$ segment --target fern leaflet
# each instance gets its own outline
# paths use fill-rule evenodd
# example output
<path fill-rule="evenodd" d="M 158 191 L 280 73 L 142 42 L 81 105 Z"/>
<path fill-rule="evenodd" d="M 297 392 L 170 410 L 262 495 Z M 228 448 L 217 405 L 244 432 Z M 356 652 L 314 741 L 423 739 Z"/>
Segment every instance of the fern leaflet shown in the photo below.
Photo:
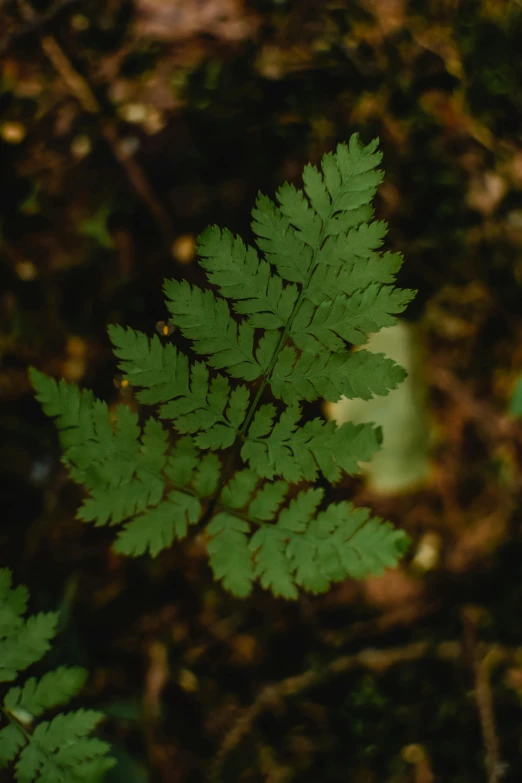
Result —
<path fill-rule="evenodd" d="M 15 763 L 14 774 L 18 783 L 81 783 L 96 783 L 115 762 L 108 754 L 109 744 L 90 736 L 103 717 L 102 713 L 91 710 L 79 710 L 57 715 L 51 721 L 42 721 L 33 726 L 34 720 L 47 710 L 68 703 L 83 687 L 87 674 L 82 668 L 62 666 L 45 674 L 38 680 L 32 676 L 19 686 L 13 686 L 4 695 L 1 709 L 0 732 L 0 767 Z M 13 589 L 11 571 L 0 568 L 0 683 L 16 680 L 22 672 L 46 653 L 56 632 L 58 617 L 57 613 L 42 613 L 25 617 L 28 598 L 27 588 L 20 586 Z"/>

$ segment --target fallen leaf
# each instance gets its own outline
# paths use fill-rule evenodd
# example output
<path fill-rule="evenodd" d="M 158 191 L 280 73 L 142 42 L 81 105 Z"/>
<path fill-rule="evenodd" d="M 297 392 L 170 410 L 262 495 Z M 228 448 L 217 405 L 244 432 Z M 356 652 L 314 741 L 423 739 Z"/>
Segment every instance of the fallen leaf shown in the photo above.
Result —
<path fill-rule="evenodd" d="M 244 40 L 250 37 L 257 28 L 257 17 L 245 9 L 242 0 L 136 0 L 137 17 L 135 31 L 138 36 L 154 38 L 167 41 L 176 41 L 185 40 L 197 35 L 209 34 L 218 39 L 233 42 Z"/>

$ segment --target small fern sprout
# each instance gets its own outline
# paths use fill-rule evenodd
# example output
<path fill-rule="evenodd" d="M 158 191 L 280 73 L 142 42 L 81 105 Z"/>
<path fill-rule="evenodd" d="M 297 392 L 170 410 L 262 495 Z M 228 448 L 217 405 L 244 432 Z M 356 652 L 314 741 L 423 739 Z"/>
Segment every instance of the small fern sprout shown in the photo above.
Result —
<path fill-rule="evenodd" d="M 21 673 L 44 656 L 49 649 L 56 632 L 59 615 L 53 612 L 25 616 L 29 594 L 24 586 L 13 587 L 11 571 L 0 568 L 0 684 L 6 686 L 0 706 L 0 768 L 14 764 L 14 779 L 19 783 L 95 783 L 102 780 L 105 772 L 116 763 L 108 754 L 110 745 L 90 735 L 103 717 L 102 713 L 93 710 L 83 709 L 58 714 L 50 720 L 36 721 L 44 712 L 68 703 L 83 687 L 87 674 L 83 668 L 61 666 L 44 674 L 39 680 L 32 676 L 20 682 Z M 20 683 L 11 687 L 5 685 L 15 681 Z"/>
<path fill-rule="evenodd" d="M 205 530 L 211 567 L 216 578 L 236 596 L 248 596 L 256 580 L 275 595 L 294 600 L 301 589 L 315 593 L 326 591 L 333 582 L 379 573 L 395 565 L 409 543 L 405 533 L 347 501 L 325 504 L 323 490 L 315 486 L 320 475 L 333 484 L 359 471 L 359 463 L 369 460 L 380 445 L 380 430 L 370 423 L 337 425 L 319 418 L 303 422 L 301 408 L 303 402 L 384 396 L 405 378 L 405 370 L 384 355 L 351 348 L 365 344 L 369 334 L 391 325 L 416 293 L 394 286 L 403 259 L 399 253 L 381 252 L 387 224 L 373 219 L 372 201 L 382 177 L 377 140 L 364 147 L 356 135 L 323 158 L 319 169 L 309 164 L 304 170 L 302 191 L 287 183 L 278 190 L 276 202 L 260 194 L 252 213 L 256 247 L 250 247 L 229 231 L 211 225 L 198 237 L 198 255 L 211 287 L 203 289 L 182 280 L 166 280 L 164 288 L 170 321 L 161 323 L 161 339 L 114 324 L 108 328 L 121 373 L 149 414 L 141 428 L 131 408 L 120 404 L 115 415 L 89 392 L 31 369 L 31 380 L 45 412 L 56 420 L 66 464 L 73 479 L 88 491 L 78 514 L 83 521 L 115 527 L 115 550 L 125 556 L 157 555 L 197 525 Z M 192 345 L 189 355 L 175 346 L 178 332 Z"/>

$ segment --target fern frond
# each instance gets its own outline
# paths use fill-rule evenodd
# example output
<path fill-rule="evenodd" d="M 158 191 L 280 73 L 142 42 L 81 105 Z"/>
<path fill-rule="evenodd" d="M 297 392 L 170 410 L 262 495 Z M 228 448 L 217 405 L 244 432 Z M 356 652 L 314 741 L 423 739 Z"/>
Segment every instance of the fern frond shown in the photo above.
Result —
<path fill-rule="evenodd" d="M 200 354 L 209 356 L 208 362 L 213 368 L 224 369 L 233 377 L 252 381 L 261 375 L 263 369 L 253 354 L 254 330 L 248 323 L 238 324 L 231 316 L 227 302 L 223 299 L 216 298 L 210 290 L 202 290 L 184 281 L 166 280 L 164 288 L 167 298 L 166 303 L 171 315 L 171 320 L 180 330 L 183 336 L 191 340 L 195 351 Z"/>
<path fill-rule="evenodd" d="M 373 283 L 388 284 L 393 284 L 404 260 L 401 254 L 387 252 L 382 254 L 371 252 L 367 258 L 363 259 L 357 257 L 348 252 L 346 238 L 343 234 L 335 238 L 339 247 L 339 254 L 343 253 L 343 262 L 341 266 L 318 266 L 314 271 L 305 297 L 317 306 L 327 299 L 334 299 L 341 293 L 350 295 L 359 290 L 363 290 Z"/>
<path fill-rule="evenodd" d="M 322 500 L 324 494 L 321 489 L 310 489 L 299 493 L 296 497 L 290 501 L 289 506 L 281 511 L 276 525 L 265 525 L 259 528 L 251 538 L 249 546 L 254 559 L 255 574 L 264 588 L 272 591 L 275 596 L 279 596 L 289 599 L 294 599 L 298 597 L 298 591 L 295 581 L 292 564 L 287 554 L 287 548 L 293 534 L 304 532 Z"/>
<path fill-rule="evenodd" d="M 279 208 L 267 198 L 261 195 L 253 212 L 254 221 L 251 227 L 258 238 L 257 244 L 284 279 L 299 283 L 308 288 L 313 270 L 319 264 L 336 263 L 334 249 L 328 247 L 328 237 L 346 236 L 348 232 L 371 219 L 372 210 L 369 205 L 382 178 L 381 171 L 373 171 L 383 157 L 376 151 L 377 141 L 365 147 L 359 143 L 358 136 L 352 136 L 349 146 L 339 145 L 335 154 L 323 156 L 322 174 L 313 166 L 305 167 L 303 178 L 309 203 L 302 192 L 287 184 L 283 185 L 277 193 Z"/>
<path fill-rule="evenodd" d="M 332 583 L 351 577 L 360 579 L 369 574 L 381 574 L 386 567 L 395 565 L 407 546 L 407 536 L 379 518 L 371 518 L 367 508 L 355 508 L 349 503 L 330 504 L 325 510 L 315 514 L 322 497 L 321 490 L 310 490 L 298 494 L 285 511 L 281 512 L 277 524 L 260 528 L 251 539 L 250 546 L 255 558 L 255 574 L 260 577 L 262 585 L 271 589 L 275 594 L 288 598 L 296 598 L 298 586 L 315 594 L 328 590 Z"/>
<path fill-rule="evenodd" d="M 15 762 L 15 777 L 18 783 L 72 783 L 77 782 L 94 783 L 116 762 L 108 756 L 109 744 L 89 736 L 103 717 L 102 713 L 84 710 L 57 715 L 52 721 L 43 721 L 32 727 L 34 719 L 42 715 L 44 711 L 66 703 L 82 688 L 87 674 L 82 668 L 62 666 L 45 674 L 38 680 L 32 676 L 22 684 L 10 688 L 4 696 L 0 712 L 0 765 L 5 766 Z M 56 613 L 42 613 L 25 617 L 28 593 L 25 587 L 12 588 L 11 571 L 0 568 L 0 681 L 12 681 L 31 664 L 41 659 L 50 647 L 56 632 L 58 617 Z"/>
<path fill-rule="evenodd" d="M 166 304 L 173 323 L 204 361 L 194 361 L 173 345 L 118 326 L 108 327 L 120 368 L 142 404 L 159 406 L 159 416 L 173 426 L 176 438 L 151 418 L 140 428 L 136 414 L 123 405 L 112 411 L 90 394 L 32 371 L 32 381 L 47 414 L 56 418 L 66 463 L 74 480 L 85 485 L 90 494 L 81 507 L 79 517 L 99 525 L 122 525 L 116 536 L 115 551 L 129 555 L 156 554 L 187 534 L 189 526 L 205 520 L 210 561 L 216 577 L 236 595 L 248 595 L 256 578 L 277 595 L 294 598 L 299 587 L 318 592 L 337 579 L 360 576 L 397 562 L 402 536 L 363 511 L 341 504 L 317 511 L 323 494 L 311 487 L 284 505 L 289 483 L 315 480 L 320 473 L 333 484 L 345 473 L 354 474 L 379 448 L 381 431 L 372 425 L 301 420 L 300 402 L 321 399 L 336 402 L 342 397 L 365 399 L 386 395 L 404 379 L 405 371 L 385 356 L 351 348 L 363 345 L 371 333 L 392 325 L 415 293 L 394 286 L 402 261 L 401 254 L 380 252 L 387 225 L 373 219 L 372 199 L 382 178 L 377 140 L 365 146 L 354 136 L 315 166 L 305 166 L 302 191 L 287 183 L 278 190 L 275 203 L 261 194 L 251 215 L 257 251 L 226 230 L 210 227 L 197 239 L 201 264 L 216 292 L 174 280 L 165 281 Z M 243 462 L 235 476 L 230 474 L 240 456 Z M 282 405 L 265 400 L 269 390 Z M 254 382 L 250 388 L 231 379 Z"/>
<path fill-rule="evenodd" d="M 323 592 L 329 588 L 330 584 L 350 577 L 360 579 L 370 574 L 380 575 L 386 567 L 396 565 L 398 559 L 404 552 L 408 544 L 408 538 L 403 531 L 394 530 L 392 526 L 378 518 L 370 518 L 368 508 L 355 508 L 348 501 L 337 504 L 332 503 L 311 521 L 305 534 L 291 536 L 286 553 L 294 572 L 296 584 L 311 592 Z"/>
<path fill-rule="evenodd" d="M 85 390 L 81 391 L 76 385 L 68 383 L 63 379 L 58 382 L 35 369 L 30 367 L 29 373 L 32 384 L 36 391 L 36 396 L 48 416 L 56 419 L 56 425 L 59 431 L 61 446 L 66 449 L 79 446 L 83 451 L 95 437 L 93 418 L 94 397 L 91 391 Z"/>
<path fill-rule="evenodd" d="M 117 535 L 113 547 L 116 552 L 130 556 L 139 556 L 148 553 L 155 558 L 162 550 L 171 546 L 174 540 L 180 540 L 186 537 L 189 526 L 197 523 L 202 515 L 202 501 L 215 493 L 218 487 L 222 471 L 222 463 L 216 455 L 212 454 L 201 455 L 192 438 L 186 437 L 178 440 L 168 459 L 164 473 L 177 488 L 168 492 L 161 502 L 126 522 Z"/>
<path fill-rule="evenodd" d="M 259 580 L 263 588 L 271 590 L 274 596 L 292 600 L 298 598 L 298 592 L 292 572 L 291 564 L 286 554 L 288 543 L 287 534 L 276 526 L 262 526 L 251 538 L 249 546 L 254 558 L 254 574 Z"/>
<path fill-rule="evenodd" d="M 31 783 L 36 780 L 40 783 L 74 783 L 82 781 L 98 781 L 104 773 L 114 765 L 114 760 L 106 756 L 109 747 L 106 742 L 87 736 L 92 733 L 104 714 L 91 710 L 79 710 L 56 716 L 53 720 L 40 723 L 36 728 L 20 754 L 16 767 L 16 778 L 19 783 Z"/>
<path fill-rule="evenodd" d="M 379 447 L 379 432 L 370 424 L 353 425 L 350 421 L 337 428 L 334 422 L 325 422 L 319 419 L 306 422 L 303 426 L 299 426 L 301 414 L 298 407 L 288 407 L 281 415 L 278 422 L 269 430 L 268 424 L 262 431 L 257 428 L 255 417 L 241 451 L 242 458 L 260 477 L 271 479 L 278 475 L 290 482 L 298 482 L 304 479 L 312 482 L 321 471 L 326 479 L 332 483 L 339 481 L 344 470 L 348 475 L 359 472 L 358 462 L 368 461 Z"/>
<path fill-rule="evenodd" d="M 281 277 L 272 271 L 269 263 L 260 259 L 253 248 L 245 246 L 242 240 L 227 230 L 221 231 L 216 225 L 206 229 L 198 238 L 198 250 L 201 258 L 200 263 L 207 271 L 210 282 L 218 286 L 222 296 L 235 300 L 233 307 L 236 313 L 248 315 L 248 324 L 255 328 L 274 329 L 283 328 L 291 316 L 299 292 L 295 284 L 284 286 Z"/>
<path fill-rule="evenodd" d="M 162 550 L 171 546 L 174 540 L 186 537 L 189 526 L 198 522 L 202 512 L 201 501 L 214 494 L 218 486 L 223 466 L 215 454 L 200 455 L 192 439 L 187 437 L 179 440 L 168 459 L 165 472 L 177 489 L 170 491 L 156 507 L 148 509 L 141 514 L 128 521 L 117 535 L 113 548 L 119 553 L 131 556 L 138 556 L 149 552 L 154 558 Z"/>
<path fill-rule="evenodd" d="M 150 340 L 143 334 L 130 329 L 112 325 L 109 329 L 109 335 L 115 348 L 115 355 L 120 359 L 119 368 L 132 386 L 141 387 L 136 396 L 142 403 L 152 405 L 162 403 L 158 414 L 163 418 L 172 419 L 178 432 L 184 434 L 197 432 L 196 442 L 200 448 L 220 449 L 226 448 L 232 444 L 245 417 L 251 394 L 245 386 L 238 386 L 232 391 L 227 379 L 219 375 L 211 380 L 206 365 L 197 361 L 191 368 L 187 357 L 170 344 L 162 345 L 157 336 L 153 336 Z"/>
<path fill-rule="evenodd" d="M 41 658 L 51 647 L 50 643 L 55 634 L 58 621 L 58 614 L 51 612 L 31 615 L 28 619 L 7 628 L 3 631 L 0 637 L 0 682 L 8 682 L 15 679 L 19 671 L 23 671 Z"/>
<path fill-rule="evenodd" d="M 207 533 L 212 537 L 207 546 L 211 566 L 217 580 L 222 580 L 223 587 L 239 597 L 245 597 L 251 592 L 253 580 L 255 576 L 251 555 L 249 549 L 249 527 L 248 523 L 234 515 L 226 512 L 220 512 L 212 520 L 207 528 Z"/>
<path fill-rule="evenodd" d="M 140 446 L 138 416 L 125 406 L 119 406 L 116 418 L 110 414 L 106 403 L 95 399 L 91 392 L 78 389 L 75 385 L 63 381 L 57 382 L 31 367 L 29 372 L 37 397 L 47 415 L 55 417 L 66 462 L 75 481 L 84 484 L 90 489 L 102 482 L 115 486 L 130 480 L 134 471 Z"/>
<path fill-rule="evenodd" d="M 290 346 L 286 346 L 281 352 L 275 365 L 271 382 L 271 388 L 274 396 L 289 404 L 295 404 L 302 400 L 313 401 L 321 397 L 334 403 L 344 396 L 349 399 L 358 398 L 367 400 L 376 395 L 385 396 L 402 382 L 406 376 L 405 370 L 393 361 L 383 355 L 361 350 L 354 353 L 342 352 L 331 354 L 327 352 L 317 355 L 305 352 L 298 357 L 296 351 Z"/>
<path fill-rule="evenodd" d="M 26 738 L 23 731 L 16 724 L 12 723 L 0 729 L 0 766 L 4 767 L 16 759 L 20 750 L 26 742 Z"/>
<path fill-rule="evenodd" d="M 174 489 L 158 506 L 149 509 L 125 524 L 123 529 L 118 533 L 114 546 L 115 551 L 119 553 L 134 556 L 139 556 L 149 551 L 153 557 L 166 548 L 170 546 L 175 539 L 182 539 L 187 535 L 188 525 L 196 523 L 199 519 L 201 512 L 201 507 L 198 499 L 191 495 Z"/>
<path fill-rule="evenodd" d="M 313 252 L 311 248 L 303 243 L 296 231 L 292 228 L 290 219 L 279 210 L 268 197 L 261 194 L 257 198 L 256 206 L 252 211 L 253 220 L 252 229 L 256 235 L 256 243 L 259 249 L 264 253 L 267 260 L 275 266 L 280 276 L 285 280 L 305 285 L 309 274 L 313 258 Z"/>
<path fill-rule="evenodd" d="M 221 477 L 222 469 L 222 464 L 217 455 L 209 453 L 201 457 L 191 483 L 196 493 L 199 498 L 205 498 L 213 496 L 217 489 Z"/>
<path fill-rule="evenodd" d="M 294 600 L 298 595 L 298 587 L 313 593 L 325 592 L 333 583 L 350 577 L 360 579 L 369 574 L 381 574 L 386 567 L 394 566 L 409 544 L 407 536 L 379 518 L 371 517 L 368 508 L 355 508 L 350 502 L 332 503 L 322 511 L 318 511 L 324 495 L 323 490 L 315 488 L 299 492 L 286 507 L 277 511 L 287 491 L 282 482 L 266 482 L 250 501 L 246 517 L 258 522 L 260 528 L 249 538 L 250 525 L 232 510 L 218 514 L 206 529 L 211 539 L 208 545 L 211 565 L 217 579 L 222 579 L 225 587 L 240 596 L 249 595 L 255 578 L 276 596 Z M 243 507 L 248 504 L 255 478 L 249 474 L 241 479 L 247 478 L 247 492 L 242 495 Z M 234 488 L 228 487 L 232 497 L 236 496 Z"/>
<path fill-rule="evenodd" d="M 284 502 L 288 489 L 288 484 L 283 481 L 276 481 L 274 482 L 266 482 L 256 495 L 250 504 L 248 510 L 248 516 L 253 522 L 262 521 L 268 521 L 273 519 L 280 505 Z"/>
<path fill-rule="evenodd" d="M 23 625 L 23 616 L 27 608 L 27 604 L 29 597 L 28 589 L 23 586 L 12 587 L 12 573 L 7 569 L 0 569 L 0 638 Z"/>
<path fill-rule="evenodd" d="M 114 547 L 119 553 L 137 556 L 149 550 L 155 556 L 176 539 L 186 536 L 188 525 L 198 521 L 201 509 L 198 499 L 185 491 L 173 490 L 165 497 L 165 480 L 176 468 L 175 453 L 167 459 L 167 433 L 158 421 L 149 418 L 141 434 L 137 422 L 137 416 L 124 406 L 119 406 L 114 424 L 106 406 L 89 396 L 83 406 L 83 417 L 80 423 L 70 414 L 67 420 L 70 430 L 83 426 L 90 436 L 84 452 L 71 447 L 65 451 L 65 457 L 72 465 L 72 476 L 86 482 L 91 496 L 84 500 L 77 515 L 84 521 L 93 522 L 97 525 L 116 525 L 128 520 L 117 536 Z M 47 395 L 45 404 L 54 411 L 55 394 L 67 394 L 67 383 L 50 385 L 47 378 L 33 370 L 33 380 L 38 392 L 42 376 Z M 217 465 L 213 460 L 212 465 L 201 463 L 198 480 L 203 489 L 217 485 Z M 90 457 L 86 464 L 85 451 Z"/>
<path fill-rule="evenodd" d="M 220 496 L 220 499 L 224 506 L 233 509 L 239 509 L 246 506 L 259 481 L 257 474 L 253 471 L 247 469 L 236 472 L 226 485 L 224 486 Z"/>
<path fill-rule="evenodd" d="M 161 474 L 166 464 L 167 434 L 156 420 L 150 418 L 146 423 L 141 436 L 141 446 L 138 441 L 138 450 L 132 449 L 134 461 L 128 461 L 125 475 L 116 485 L 111 479 L 113 457 L 109 452 L 99 454 L 97 462 L 91 463 L 90 470 L 96 477 L 96 483 L 90 483 L 90 497 L 84 500 L 78 514 L 79 518 L 87 522 L 94 522 L 98 527 L 107 524 L 116 525 L 131 516 L 159 503 L 164 494 L 164 481 Z M 119 414 L 128 409 L 122 407 Z"/>
<path fill-rule="evenodd" d="M 370 333 L 395 323 L 396 315 L 403 311 L 415 292 L 396 288 L 392 285 L 402 262 L 400 254 L 379 254 L 387 226 L 383 221 L 367 222 L 372 214 L 368 207 L 383 174 L 375 169 L 381 158 L 375 142 L 364 148 L 355 135 L 348 145 L 339 145 L 335 153 L 323 157 L 321 170 L 309 165 L 303 170 L 304 193 L 287 184 L 277 192 L 278 206 L 261 196 L 254 212 L 253 230 L 258 236 L 257 243 L 282 277 L 300 283 L 299 297 L 285 328 L 295 347 L 304 353 L 300 357 L 291 346 L 275 342 L 273 356 L 269 367 L 271 388 L 274 395 L 291 404 L 322 397 L 336 402 L 341 396 L 369 398 L 374 395 L 388 394 L 405 376 L 394 363 L 369 356 L 348 357 L 347 344 L 360 345 L 366 342 Z M 294 268 L 299 255 L 299 269 Z"/>
<path fill-rule="evenodd" d="M 33 677 L 27 680 L 22 688 L 14 687 L 9 690 L 4 700 L 4 705 L 11 713 L 16 714 L 22 711 L 36 717 L 41 715 L 44 711 L 59 705 L 68 703 L 81 689 L 85 683 L 88 674 L 83 668 L 61 666 L 55 670 L 48 672 L 39 680 Z"/>
<path fill-rule="evenodd" d="M 292 325 L 291 336 L 297 347 L 312 353 L 319 353 L 325 350 L 342 351 L 346 349 L 345 342 L 360 345 L 366 343 L 369 334 L 396 323 L 395 314 L 401 313 L 414 296 L 414 292 L 407 289 L 396 289 L 391 286 L 382 286 L 378 284 L 371 284 L 364 290 L 354 292 L 350 297 L 340 293 L 335 299 L 322 302 L 317 307 L 311 302 L 304 302 Z"/>
<path fill-rule="evenodd" d="M 187 486 L 192 480 L 200 458 L 200 453 L 196 446 L 193 438 L 186 436 L 177 440 L 171 453 L 168 459 L 165 471 L 167 475 L 173 482 L 176 486 L 181 487 Z"/>

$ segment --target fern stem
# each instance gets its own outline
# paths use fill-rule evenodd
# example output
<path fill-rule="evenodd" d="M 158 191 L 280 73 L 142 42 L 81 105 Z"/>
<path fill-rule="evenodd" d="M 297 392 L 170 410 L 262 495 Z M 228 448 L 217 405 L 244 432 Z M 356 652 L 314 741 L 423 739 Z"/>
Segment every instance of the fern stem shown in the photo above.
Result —
<path fill-rule="evenodd" d="M 292 326 L 306 295 L 314 271 L 317 265 L 317 255 L 323 244 L 328 223 L 337 210 L 333 202 L 327 219 L 323 221 L 323 227 L 316 247 L 313 252 L 310 268 L 307 278 L 295 303 L 291 314 L 284 328 L 267 369 L 263 374 L 262 380 L 255 397 L 248 411 L 244 421 L 238 432 L 238 437 L 242 440 L 254 416 L 265 389 L 270 380 L 280 352 L 289 336 Z M 228 479 L 231 467 L 237 456 L 237 445 L 226 460 L 218 486 L 208 505 L 207 510 L 201 521 L 205 525 L 213 514 L 216 503 Z"/>
<path fill-rule="evenodd" d="M 327 219 L 323 223 L 323 228 L 317 246 L 314 250 L 307 279 L 303 285 L 300 294 L 295 303 L 291 314 L 287 322 L 284 327 L 281 337 L 275 349 L 269 365 L 266 371 L 263 375 L 263 379 L 255 398 L 239 431 L 240 437 L 243 437 L 256 411 L 257 406 L 266 386 L 269 382 L 280 352 L 290 333 L 294 321 L 301 307 L 310 284 L 313 273 L 317 265 L 316 257 L 325 239 L 326 227 L 336 210 L 333 204 Z"/>

